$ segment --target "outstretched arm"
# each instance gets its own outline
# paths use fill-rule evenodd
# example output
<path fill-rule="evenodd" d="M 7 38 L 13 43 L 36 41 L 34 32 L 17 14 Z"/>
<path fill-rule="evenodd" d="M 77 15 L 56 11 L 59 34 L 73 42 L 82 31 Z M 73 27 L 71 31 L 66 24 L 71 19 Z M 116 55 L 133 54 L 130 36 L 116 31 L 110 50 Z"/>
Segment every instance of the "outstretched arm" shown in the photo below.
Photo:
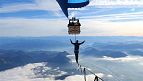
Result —
<path fill-rule="evenodd" d="M 79 44 L 83 44 L 85 41 L 84 39 L 84 41 Z"/>
<path fill-rule="evenodd" d="M 73 44 L 72 40 L 70 39 L 71 44 Z"/>

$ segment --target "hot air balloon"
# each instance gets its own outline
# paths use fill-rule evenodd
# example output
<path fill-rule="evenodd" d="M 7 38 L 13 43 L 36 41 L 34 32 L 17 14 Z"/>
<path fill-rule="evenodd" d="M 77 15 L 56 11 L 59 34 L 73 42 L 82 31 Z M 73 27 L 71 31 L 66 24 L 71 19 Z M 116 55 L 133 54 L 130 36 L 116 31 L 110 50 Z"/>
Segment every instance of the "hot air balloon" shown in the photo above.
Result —
<path fill-rule="evenodd" d="M 57 0 L 57 1 L 59 4 L 63 12 L 68 19 L 69 14 L 68 16 L 68 8 L 81 8 L 89 4 L 89 0 Z M 68 29 L 68 33 L 70 34 L 74 34 L 77 35 L 75 34 L 80 34 L 80 29 L 81 23 L 80 25 L 79 19 L 77 19 L 74 17 L 71 18 L 73 19 L 69 19 Z"/>

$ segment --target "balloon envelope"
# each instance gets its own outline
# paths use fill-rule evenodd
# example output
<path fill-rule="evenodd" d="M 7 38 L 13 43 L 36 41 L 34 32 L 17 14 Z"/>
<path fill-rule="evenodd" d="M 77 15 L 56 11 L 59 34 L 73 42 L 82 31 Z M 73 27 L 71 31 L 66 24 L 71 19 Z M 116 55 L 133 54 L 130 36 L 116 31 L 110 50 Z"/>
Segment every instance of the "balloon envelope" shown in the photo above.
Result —
<path fill-rule="evenodd" d="M 68 8 L 80 8 L 85 6 L 89 4 L 89 0 L 57 0 L 57 1 L 61 8 L 66 17 L 68 17 Z"/>

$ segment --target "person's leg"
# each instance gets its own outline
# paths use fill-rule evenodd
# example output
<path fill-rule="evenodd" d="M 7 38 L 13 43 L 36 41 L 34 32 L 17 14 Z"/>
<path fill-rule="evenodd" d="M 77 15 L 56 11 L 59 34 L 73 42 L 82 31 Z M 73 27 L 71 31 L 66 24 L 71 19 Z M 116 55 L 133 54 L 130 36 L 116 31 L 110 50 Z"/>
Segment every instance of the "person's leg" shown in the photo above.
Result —
<path fill-rule="evenodd" d="M 77 64 L 78 62 L 78 55 L 79 51 L 75 50 L 75 57 Z"/>
<path fill-rule="evenodd" d="M 78 63 L 78 54 L 77 53 L 75 54 L 76 58 L 76 62 Z"/>

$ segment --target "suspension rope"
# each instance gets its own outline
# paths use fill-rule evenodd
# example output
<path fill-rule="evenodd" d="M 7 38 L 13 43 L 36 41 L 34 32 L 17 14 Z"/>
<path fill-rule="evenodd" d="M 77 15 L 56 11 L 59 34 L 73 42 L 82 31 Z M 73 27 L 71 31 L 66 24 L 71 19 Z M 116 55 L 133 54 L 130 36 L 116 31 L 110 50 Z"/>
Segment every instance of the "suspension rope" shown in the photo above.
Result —
<path fill-rule="evenodd" d="M 92 71 L 85 67 L 81 67 L 83 66 L 78 63 L 78 66 L 81 71 L 81 74 L 83 71 L 84 76 L 84 80 L 87 81 L 86 76 L 86 71 L 87 71 L 95 76 L 94 81 L 100 81 L 98 80 L 105 81 L 103 79 L 99 77 L 94 73 Z"/>
<path fill-rule="evenodd" d="M 77 39 L 77 38 L 75 33 L 75 43 Z"/>

